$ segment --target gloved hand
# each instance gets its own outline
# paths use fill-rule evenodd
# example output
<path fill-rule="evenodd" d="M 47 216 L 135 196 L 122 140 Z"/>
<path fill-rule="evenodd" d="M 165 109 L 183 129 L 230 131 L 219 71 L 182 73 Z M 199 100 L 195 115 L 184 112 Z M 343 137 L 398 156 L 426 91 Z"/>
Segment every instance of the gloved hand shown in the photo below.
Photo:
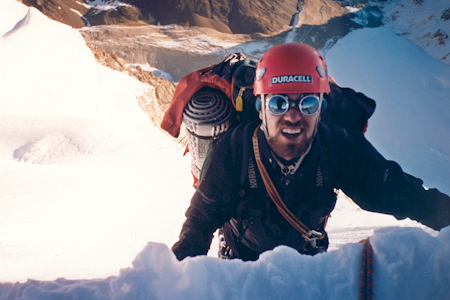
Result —
<path fill-rule="evenodd" d="M 435 215 L 430 215 L 420 222 L 434 229 L 439 230 L 444 227 L 450 225 L 450 197 L 447 195 L 442 193 L 436 189 L 429 189 L 427 192 L 428 203 L 436 208 L 434 209 Z"/>

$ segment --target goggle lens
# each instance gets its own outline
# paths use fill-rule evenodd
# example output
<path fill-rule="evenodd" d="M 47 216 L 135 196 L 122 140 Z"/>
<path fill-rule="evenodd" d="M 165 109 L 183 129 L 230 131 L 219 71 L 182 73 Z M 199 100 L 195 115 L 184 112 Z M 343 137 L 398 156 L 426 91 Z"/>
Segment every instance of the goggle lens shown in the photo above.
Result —
<path fill-rule="evenodd" d="M 299 104 L 300 111 L 305 115 L 313 115 L 317 113 L 319 111 L 320 107 L 320 102 L 318 97 L 314 95 L 309 95 L 303 98 L 302 98 Z"/>
<path fill-rule="evenodd" d="M 300 98 L 300 101 L 292 101 L 285 95 L 270 95 L 267 99 L 267 107 L 270 112 L 274 115 L 281 115 L 287 112 L 291 106 L 295 107 L 298 102 L 298 108 L 301 113 L 305 115 L 310 116 L 315 114 L 319 111 L 320 107 L 320 99 L 315 95 L 308 94 Z"/>
<path fill-rule="evenodd" d="M 271 95 L 267 100 L 267 106 L 270 112 L 275 115 L 281 115 L 285 113 L 289 108 L 289 99 L 286 97 L 282 95 Z"/>

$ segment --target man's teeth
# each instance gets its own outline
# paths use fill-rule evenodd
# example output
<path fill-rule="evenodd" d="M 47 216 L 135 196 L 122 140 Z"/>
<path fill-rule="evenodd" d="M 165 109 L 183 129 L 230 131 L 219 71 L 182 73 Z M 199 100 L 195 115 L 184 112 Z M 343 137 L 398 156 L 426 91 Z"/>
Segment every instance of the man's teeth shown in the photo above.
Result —
<path fill-rule="evenodd" d="M 282 132 L 288 134 L 300 134 L 302 130 L 303 129 L 283 129 Z"/>

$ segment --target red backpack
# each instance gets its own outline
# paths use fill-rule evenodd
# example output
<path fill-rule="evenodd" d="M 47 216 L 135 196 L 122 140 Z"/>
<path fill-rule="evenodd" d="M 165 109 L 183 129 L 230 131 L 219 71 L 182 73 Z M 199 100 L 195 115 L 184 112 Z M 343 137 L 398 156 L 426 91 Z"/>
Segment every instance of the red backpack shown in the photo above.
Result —
<path fill-rule="evenodd" d="M 219 90 L 225 94 L 227 98 L 231 100 L 233 106 L 237 112 L 245 112 L 242 115 L 249 119 L 257 117 L 254 107 L 256 97 L 253 93 L 253 82 L 257 61 L 247 58 L 243 53 L 236 53 L 229 56 L 219 64 L 195 71 L 187 75 L 180 80 L 177 86 L 170 105 L 164 116 L 160 127 L 173 136 L 178 137 L 182 122 L 184 109 L 195 93 L 206 87 Z"/>

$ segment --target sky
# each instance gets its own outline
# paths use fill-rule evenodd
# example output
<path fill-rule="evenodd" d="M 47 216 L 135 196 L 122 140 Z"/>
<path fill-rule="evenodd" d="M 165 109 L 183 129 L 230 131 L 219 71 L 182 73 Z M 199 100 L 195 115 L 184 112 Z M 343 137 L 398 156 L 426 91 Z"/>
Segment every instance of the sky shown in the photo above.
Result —
<path fill-rule="evenodd" d="M 370 236 L 375 254 L 375 296 L 379 299 L 450 299 L 450 227 L 437 232 L 410 220 L 397 221 L 391 216 L 364 212 L 341 195 L 329 222 L 330 252 L 312 257 L 304 256 L 287 247 L 279 247 L 262 255 L 257 262 L 227 261 L 216 259 L 217 246 L 214 241 L 209 255 L 177 261 L 170 250 L 178 235 L 193 192 L 189 158 L 171 138 L 153 125 L 139 106 L 136 97 L 145 97 L 154 102 L 154 89 L 128 76 L 97 64 L 78 31 L 49 19 L 35 9 L 29 9 L 15 0 L 1 0 L 0 6 L 0 109 L 0 299 L 212 299 L 318 299 L 357 299 L 362 245 L 357 242 Z M 431 58 L 419 48 L 390 29 L 383 27 L 353 31 L 324 54 L 330 71 L 341 86 L 349 86 L 377 100 L 377 109 L 370 121 L 367 137 L 385 157 L 399 162 L 405 171 L 423 179 L 426 185 L 450 194 L 450 140 L 447 132 L 450 122 L 449 112 L 450 66 Z"/>

